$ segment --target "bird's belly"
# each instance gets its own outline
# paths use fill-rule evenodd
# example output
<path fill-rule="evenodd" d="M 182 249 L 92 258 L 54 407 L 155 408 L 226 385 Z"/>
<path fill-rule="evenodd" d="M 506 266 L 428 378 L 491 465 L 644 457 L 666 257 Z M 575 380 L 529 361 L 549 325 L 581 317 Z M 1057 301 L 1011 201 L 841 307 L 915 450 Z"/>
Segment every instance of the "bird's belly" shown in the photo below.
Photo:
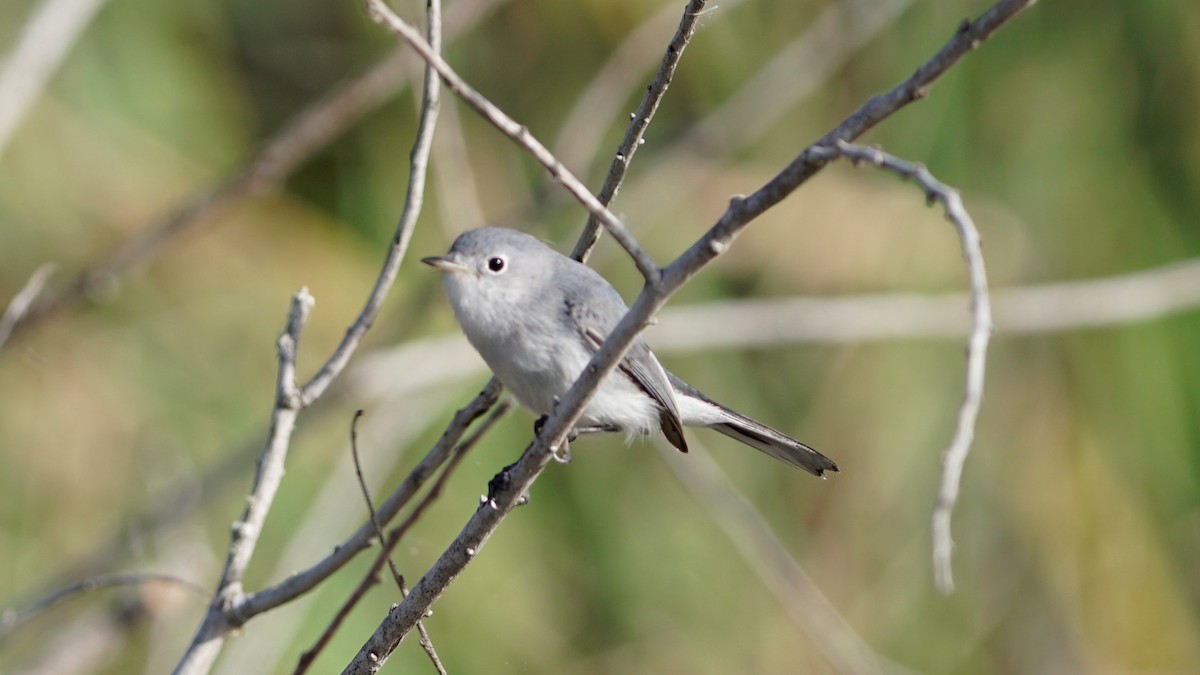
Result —
<path fill-rule="evenodd" d="M 583 371 L 592 355 L 580 346 L 559 344 L 545 345 L 517 340 L 507 341 L 493 341 L 476 347 L 495 375 L 521 405 L 537 415 L 549 414 L 555 405 Z M 658 409 L 654 402 L 619 370 L 609 375 L 586 407 L 580 419 L 582 425 L 614 426 L 631 433 L 649 434 L 658 428 Z"/>

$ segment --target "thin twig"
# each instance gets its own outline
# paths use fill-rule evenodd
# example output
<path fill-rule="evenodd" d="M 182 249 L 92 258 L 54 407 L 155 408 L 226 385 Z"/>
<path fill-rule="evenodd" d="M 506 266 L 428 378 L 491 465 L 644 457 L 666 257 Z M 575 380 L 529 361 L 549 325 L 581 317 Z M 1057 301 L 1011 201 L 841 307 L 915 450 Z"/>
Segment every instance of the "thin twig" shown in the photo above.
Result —
<path fill-rule="evenodd" d="M 213 222 L 240 201 L 271 188 L 389 99 L 418 72 L 419 61 L 414 61 L 406 47 L 400 45 L 367 71 L 336 87 L 303 109 L 267 140 L 237 169 L 219 184 L 199 192 L 180 203 L 172 211 L 140 228 L 114 250 L 82 270 L 67 285 L 37 301 L 14 327 L 14 333 L 19 334 L 63 310 L 76 305 L 132 268 L 152 258 L 183 233 Z M 483 21 L 502 0 L 459 0 L 447 14 L 445 24 L 446 39 L 453 39 Z"/>
<path fill-rule="evenodd" d="M 418 30 L 393 12 L 382 0 L 365 0 L 368 13 L 372 18 L 406 41 L 440 76 L 448 88 L 491 124 L 527 151 L 582 205 L 596 218 L 631 257 L 639 271 L 648 283 L 653 283 L 660 273 L 659 268 L 622 223 L 523 125 L 515 121 L 464 81 L 428 42 L 422 38 Z"/>
<path fill-rule="evenodd" d="M 293 297 L 285 330 L 277 342 L 279 362 L 275 401 L 267 444 L 260 460 L 244 514 L 232 527 L 230 545 L 225 565 L 211 603 L 201 625 L 175 671 L 179 675 L 189 675 L 208 672 L 216 658 L 226 635 L 244 621 L 227 611 L 242 594 L 242 581 L 269 509 L 283 476 L 285 459 L 300 406 L 295 376 L 297 347 L 301 330 L 306 322 L 314 300 L 305 287 Z"/>
<path fill-rule="evenodd" d="M 648 281 L 638 298 L 546 420 L 539 435 L 508 472 L 509 483 L 475 512 L 464 528 L 404 601 L 392 610 L 343 671 L 348 674 L 377 672 L 407 633 L 476 554 L 549 462 L 552 448 L 560 447 L 600 382 L 608 375 L 639 333 L 674 292 L 730 246 L 734 238 L 752 220 L 795 190 L 828 162 L 820 149 L 838 139 L 855 137 L 925 93 L 930 85 L 945 71 L 1035 0 L 1002 0 L 977 20 L 964 22 L 949 43 L 901 85 L 874 98 L 817 143 L 807 149 L 773 179 L 749 197 L 732 199 L 729 209 L 701 239 L 657 275 L 657 281 L 637 264 Z M 506 122 L 487 113 L 494 107 L 456 77 L 446 64 L 418 43 L 407 25 L 397 18 L 386 22 L 436 68 L 456 94 L 472 97 L 469 103 L 504 131 Z M 529 140 L 528 133 L 519 128 L 509 135 L 542 161 L 545 148 Z M 608 229 L 627 252 L 640 251 L 640 246 L 621 241 L 628 231 Z M 571 193 L 585 205 L 592 197 L 583 198 L 572 189 Z M 373 2 L 382 17 L 392 13 Z M 560 166 L 552 156 L 543 165 Z"/>
<path fill-rule="evenodd" d="M 11 610 L 0 613 L 0 644 L 37 615 L 74 596 L 84 594 L 92 591 L 122 586 L 143 585 L 157 583 L 175 586 L 191 592 L 200 598 L 207 599 L 210 591 L 194 582 L 171 574 L 147 572 L 130 572 L 99 575 L 77 582 L 48 595 L 19 610 Z"/>
<path fill-rule="evenodd" d="M 417 132 L 410 154 L 410 168 L 403 210 L 381 272 L 357 319 L 347 330 L 341 342 L 327 361 L 302 389 L 302 399 L 307 404 L 317 399 L 344 368 L 355 351 L 362 338 L 373 323 L 398 273 L 423 205 L 429 157 L 441 99 L 439 80 L 431 68 L 426 68 L 423 83 L 423 97 Z M 430 48 L 435 54 L 440 52 L 442 43 L 441 6 L 440 0 L 427 0 L 426 32 Z"/>
<path fill-rule="evenodd" d="M 447 461 L 456 445 L 473 421 L 488 412 L 498 399 L 501 389 L 494 377 L 473 401 L 456 413 L 437 443 L 390 496 L 379 504 L 377 511 L 380 522 L 388 522 L 406 505 L 432 475 Z M 332 553 L 303 571 L 291 575 L 279 583 L 254 593 L 248 593 L 235 609 L 240 616 L 254 616 L 290 601 L 306 593 L 344 566 L 358 553 L 367 548 L 375 533 L 373 524 L 367 522 L 344 542 L 336 547 Z"/>
<path fill-rule="evenodd" d="M 501 403 L 494 408 L 489 415 L 473 432 L 453 449 L 437 480 L 405 520 L 385 537 L 380 533 L 381 548 L 370 567 L 313 646 L 302 655 L 294 675 L 302 675 L 331 640 L 353 609 L 372 587 L 379 582 L 379 572 L 385 560 L 390 563 L 391 552 L 430 505 L 439 497 L 446 482 L 463 457 L 509 408 L 508 403 Z M 428 646 L 426 650 L 439 672 L 443 672 L 441 663 L 428 640 L 427 634 L 422 635 Z M 401 582 L 402 597 L 407 597 L 408 593 Z M 418 621 L 418 628 L 422 622 Z"/>
<path fill-rule="evenodd" d="M 363 410 L 357 410 L 352 422 L 350 445 L 356 474 L 369 514 L 369 518 L 375 529 L 377 538 L 381 548 L 386 548 L 387 542 L 377 513 L 371 499 L 370 492 L 363 475 L 357 447 L 357 423 L 363 414 Z M 423 621 L 416 626 L 420 636 L 420 643 L 439 675 L 447 675 Z M 394 546 L 384 557 L 402 597 L 408 595 L 408 588 L 390 553 Z M 303 673 L 319 651 L 310 651 L 301 656 L 301 665 L 297 669 L 297 675 Z"/>
<path fill-rule="evenodd" d="M 646 93 L 636 112 L 632 116 L 623 139 L 612 161 L 604 185 L 596 197 L 600 204 L 608 206 L 618 193 L 634 154 L 644 141 L 644 133 L 660 104 L 670 84 L 683 53 L 693 36 L 696 24 L 707 0 L 690 0 L 683 13 L 674 36 L 668 45 L 658 70 L 650 84 L 646 88 Z M 589 208 L 589 218 L 570 256 L 583 262 L 599 239 L 601 230 L 600 214 Z"/>
<path fill-rule="evenodd" d="M 21 290 L 14 295 L 0 319 L 0 349 L 4 346 L 16 325 L 21 322 L 57 267 L 56 263 L 43 263 L 35 270 Z"/>
<path fill-rule="evenodd" d="M 661 35 L 669 30 L 672 25 L 679 23 L 677 5 L 664 4 L 640 24 L 617 46 L 580 94 L 565 117 L 553 147 L 555 155 L 567 166 L 585 166 L 597 157 L 599 145 L 614 117 L 618 115 L 632 89 L 657 58 L 661 60 Z M 719 9 L 725 12 L 740 4 L 741 0 L 721 2 Z M 631 121 L 635 121 L 637 113 L 630 113 Z"/>
<path fill-rule="evenodd" d="M 18 42 L 0 67 L 0 157 L 4 152 L 13 134 L 79 36 L 107 0 L 44 0 L 37 7 L 34 14 L 21 30 Z"/>
<path fill-rule="evenodd" d="M 375 533 L 380 546 L 384 545 L 386 541 L 385 535 L 363 474 L 357 446 L 357 424 L 365 412 L 361 409 L 356 411 L 351 423 L 350 434 L 350 449 L 354 467 L 359 486 L 368 510 L 369 521 L 375 529 Z M 397 586 L 403 591 L 404 587 L 403 579 L 393 560 L 388 556 L 387 561 Z"/>
<path fill-rule="evenodd" d="M 952 440 L 943 455 L 942 478 L 932 516 L 932 539 L 935 582 L 940 591 L 947 594 L 953 591 L 951 516 L 959 494 L 962 471 L 970 450 L 983 395 L 987 349 L 993 327 L 987 279 L 979 232 L 963 204 L 959 192 L 937 180 L 924 166 L 903 160 L 877 149 L 840 142 L 830 150 L 830 156 L 841 156 L 856 162 L 865 162 L 894 172 L 920 185 L 929 202 L 940 201 L 958 233 L 970 283 L 972 325 L 966 352 L 967 363 L 965 389 Z"/>

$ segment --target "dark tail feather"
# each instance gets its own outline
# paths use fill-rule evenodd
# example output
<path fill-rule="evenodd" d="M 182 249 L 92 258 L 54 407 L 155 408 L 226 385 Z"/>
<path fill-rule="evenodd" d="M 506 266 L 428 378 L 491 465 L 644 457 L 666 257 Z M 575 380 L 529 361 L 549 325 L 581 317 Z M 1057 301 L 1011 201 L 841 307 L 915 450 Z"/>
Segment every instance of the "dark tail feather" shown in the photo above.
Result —
<path fill-rule="evenodd" d="M 721 423 L 709 427 L 727 436 L 759 450 L 779 460 L 823 478 L 826 471 L 839 472 L 836 463 L 810 447 L 784 434 L 753 420 L 729 411 L 732 416 L 737 416 L 737 421 Z"/>
<path fill-rule="evenodd" d="M 839 469 L 833 461 L 810 447 L 778 431 L 712 400 L 668 370 L 667 374 L 672 387 L 680 394 L 700 400 L 716 408 L 726 420 L 704 425 L 770 456 L 823 478 L 826 471 L 837 473 Z"/>

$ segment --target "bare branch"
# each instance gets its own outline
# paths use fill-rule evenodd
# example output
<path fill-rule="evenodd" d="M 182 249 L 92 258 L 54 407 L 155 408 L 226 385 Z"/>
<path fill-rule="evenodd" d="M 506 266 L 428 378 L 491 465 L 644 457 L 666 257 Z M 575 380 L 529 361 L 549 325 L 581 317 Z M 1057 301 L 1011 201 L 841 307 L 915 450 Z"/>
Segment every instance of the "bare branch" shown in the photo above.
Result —
<path fill-rule="evenodd" d="M 423 204 L 428 162 L 441 99 L 439 81 L 432 69 L 426 68 L 424 79 L 424 93 L 417 133 L 410 155 L 410 169 L 404 206 L 381 272 L 359 316 L 346 332 L 341 343 L 316 375 L 303 387 L 302 398 L 306 405 L 317 399 L 347 364 L 362 338 L 373 323 L 398 273 Z M 441 50 L 441 21 L 440 0 L 430 0 L 427 4 L 427 32 L 429 48 L 436 54 Z"/>
<path fill-rule="evenodd" d="M 295 359 L 300 334 L 314 302 L 306 288 L 302 288 L 293 298 L 285 330 L 277 342 L 279 362 L 275 403 L 266 447 L 262 454 L 243 516 L 232 526 L 230 546 L 225 566 L 212 601 L 201 625 L 175 671 L 179 675 L 207 672 L 216 658 L 226 635 L 244 621 L 227 611 L 242 594 L 242 581 L 268 512 L 283 476 L 284 464 L 296 418 L 301 407 L 295 378 Z"/>
<path fill-rule="evenodd" d="M 644 133 L 660 104 L 669 86 L 682 55 L 692 37 L 701 12 L 707 0 L 690 0 L 684 11 L 674 36 L 668 45 L 656 75 L 646 89 L 646 93 L 636 112 L 632 116 L 624 137 L 613 159 L 604 184 L 596 198 L 600 204 L 609 205 L 615 197 L 624 179 L 628 167 L 639 145 L 644 142 Z M 589 217 L 571 256 L 583 262 L 600 238 L 600 214 L 589 208 Z M 654 278 L 646 277 L 651 283 Z"/>
<path fill-rule="evenodd" d="M 450 456 L 456 444 L 473 421 L 485 414 L 497 401 L 501 388 L 493 378 L 476 398 L 456 414 L 437 443 L 394 492 L 378 506 L 377 514 L 381 523 L 389 522 L 415 495 L 425 483 Z M 359 528 L 348 540 L 337 546 L 331 554 L 307 569 L 292 575 L 278 584 L 254 593 L 247 594 L 237 607 L 237 615 L 251 617 L 290 601 L 311 590 L 322 581 L 337 571 L 368 546 L 375 533 L 373 524 L 368 522 Z"/>
<path fill-rule="evenodd" d="M 123 586 L 154 584 L 172 585 L 188 591 L 206 600 L 209 596 L 208 590 L 196 583 L 170 574 L 147 572 L 130 572 L 99 575 L 77 582 L 48 595 L 19 610 L 11 610 L 0 613 L 0 644 L 36 616 L 57 604 L 74 596 L 100 590 Z"/>
<path fill-rule="evenodd" d="M 2 156 L 14 132 L 29 109 L 40 95 L 47 82 L 66 56 L 77 39 L 106 0 L 43 0 L 22 30 L 17 44 L 0 67 L 0 156 Z"/>
<path fill-rule="evenodd" d="M 0 319 L 0 349 L 4 346 L 16 325 L 21 322 L 57 267 L 55 263 L 44 263 L 35 270 L 26 283 L 18 293 L 14 295 Z"/>
<path fill-rule="evenodd" d="M 364 413 L 361 409 L 356 411 L 351 424 L 350 435 L 350 449 L 356 476 L 368 511 L 369 521 L 374 528 L 376 537 L 380 546 L 385 545 L 386 541 L 385 535 L 363 474 L 357 446 L 357 423 Z M 386 561 L 397 585 L 403 592 L 404 586 L 403 579 L 393 560 L 388 555 Z"/>
<path fill-rule="evenodd" d="M 710 260 L 726 248 L 745 225 L 790 194 L 829 162 L 825 149 L 834 146 L 839 140 L 851 141 L 903 107 L 927 95 L 930 86 L 945 72 L 1023 10 L 1033 5 L 1037 0 L 1001 0 L 974 21 L 964 21 L 947 44 L 903 82 L 884 93 L 874 96 L 836 127 L 799 155 L 779 174 L 748 197 L 733 197 L 728 209 L 705 237 L 684 254 L 687 264 L 672 263 L 677 273 L 686 275 L 683 281 L 700 268 L 698 263 Z M 668 286 L 677 282 L 663 280 Z"/>
<path fill-rule="evenodd" d="M 495 409 L 492 413 L 468 439 L 454 449 L 449 462 L 431 490 L 401 527 L 389 537 L 384 534 L 381 522 L 371 500 L 358 457 L 356 425 L 363 412 L 358 410 L 351 425 L 351 449 L 357 477 L 369 511 L 369 520 L 381 548 L 373 564 L 312 647 L 301 655 L 294 673 L 300 675 L 307 672 L 319 654 L 323 651 L 354 608 L 370 588 L 379 582 L 379 572 L 385 560 L 403 597 L 409 593 L 404 580 L 391 557 L 391 553 L 402 537 L 428 505 L 439 495 L 448 476 L 458 464 L 461 458 L 508 408 L 508 404 L 503 404 Z M 445 675 L 445 670 L 422 622 L 418 622 L 417 628 L 421 637 L 421 644 L 439 674 Z"/>
<path fill-rule="evenodd" d="M 677 6 L 665 3 L 637 27 L 616 47 L 603 65 L 575 101 L 565 118 L 553 147 L 555 155 L 567 166 L 581 166 L 594 160 L 598 153 L 599 144 L 605 130 L 618 115 L 628 94 L 661 53 L 660 37 L 673 25 L 679 23 Z M 741 0 L 721 3 L 720 9 L 727 12 L 731 8 L 740 4 Z M 632 113 L 630 121 L 636 121 L 636 113 Z"/>
<path fill-rule="evenodd" d="M 992 331 L 992 319 L 986 274 L 979 232 L 962 202 L 958 191 L 940 182 L 923 166 L 902 160 L 880 150 L 839 142 L 829 156 L 842 156 L 856 162 L 866 162 L 894 172 L 918 184 L 924 191 L 928 200 L 941 202 L 949 219 L 958 232 L 970 282 L 972 326 L 966 353 L 967 359 L 965 392 L 958 414 L 954 435 L 944 455 L 942 480 L 932 518 L 933 538 L 933 560 L 936 585 L 944 594 L 953 591 L 951 515 L 959 493 L 962 470 L 970 449 L 983 394 L 987 349 Z"/>
<path fill-rule="evenodd" d="M 395 49 L 366 72 L 335 88 L 301 111 L 265 142 L 243 165 L 220 184 L 193 195 L 164 216 L 144 226 L 109 254 L 79 273 L 69 284 L 37 302 L 13 328 L 18 334 L 60 311 L 77 304 L 127 271 L 158 254 L 165 245 L 183 233 L 212 222 L 241 200 L 269 189 L 391 97 L 418 72 L 420 61 L 414 62 L 406 46 Z M 503 0 L 461 0 L 453 5 L 446 18 L 446 34 L 450 40 L 478 24 Z"/>
<path fill-rule="evenodd" d="M 403 602 L 393 609 L 343 672 L 348 673 L 376 673 L 404 636 L 476 554 L 546 466 L 554 449 L 561 446 L 601 381 L 608 376 L 633 341 L 674 292 L 730 246 L 734 237 L 754 218 L 787 196 L 827 163 L 823 148 L 848 134 L 858 135 L 924 93 L 935 79 L 1034 0 L 1002 0 L 975 22 L 964 22 L 950 42 L 910 78 L 886 94 L 875 97 L 823 139 L 800 154 L 788 167 L 748 198 L 734 198 L 725 214 L 705 235 L 658 275 L 648 274 L 633 252 L 642 250 L 636 244 L 628 245 L 620 238 L 629 235 L 623 227 L 614 231 L 602 217 L 601 221 L 634 259 L 648 281 L 641 294 L 543 424 L 541 432 L 515 465 L 507 469 L 508 484 L 495 492 L 494 498 L 483 503 L 456 538 Z M 510 137 L 518 140 L 548 168 L 562 166 L 539 144 L 530 141 L 529 133 L 506 117 L 457 77 L 446 64 L 421 45 L 411 28 L 378 2 L 368 0 L 370 7 L 439 71 L 450 88 Z M 582 203 L 589 205 L 594 198 L 563 184 Z"/>
<path fill-rule="evenodd" d="M 463 80 L 435 50 L 420 35 L 416 28 L 396 15 L 382 0 L 366 0 L 367 11 L 372 18 L 406 41 L 440 76 L 448 88 L 491 124 L 527 151 L 582 205 L 597 219 L 631 257 L 640 272 L 649 284 L 653 282 L 661 272 L 648 253 L 644 251 L 624 225 L 523 125 L 516 122 Z"/>

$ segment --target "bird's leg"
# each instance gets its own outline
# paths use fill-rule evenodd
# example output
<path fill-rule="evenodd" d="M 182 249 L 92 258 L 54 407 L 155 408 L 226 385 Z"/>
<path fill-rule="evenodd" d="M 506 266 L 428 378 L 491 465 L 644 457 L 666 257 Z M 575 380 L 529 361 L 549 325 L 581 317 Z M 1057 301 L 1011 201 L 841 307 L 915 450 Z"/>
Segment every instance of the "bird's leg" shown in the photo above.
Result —
<path fill-rule="evenodd" d="M 618 433 L 622 431 L 617 425 L 593 425 L 589 426 L 577 426 L 572 430 L 571 441 L 579 436 L 591 434 L 612 433 Z"/>
<path fill-rule="evenodd" d="M 565 464 L 571 462 L 571 453 L 569 444 L 576 438 L 577 434 L 574 428 L 568 435 L 560 447 L 555 448 L 551 448 L 552 456 L 558 463 Z M 534 422 L 534 434 L 540 437 L 542 429 L 548 419 L 548 415 L 542 415 Z M 557 397 L 553 400 L 556 407 L 559 401 Z"/>

